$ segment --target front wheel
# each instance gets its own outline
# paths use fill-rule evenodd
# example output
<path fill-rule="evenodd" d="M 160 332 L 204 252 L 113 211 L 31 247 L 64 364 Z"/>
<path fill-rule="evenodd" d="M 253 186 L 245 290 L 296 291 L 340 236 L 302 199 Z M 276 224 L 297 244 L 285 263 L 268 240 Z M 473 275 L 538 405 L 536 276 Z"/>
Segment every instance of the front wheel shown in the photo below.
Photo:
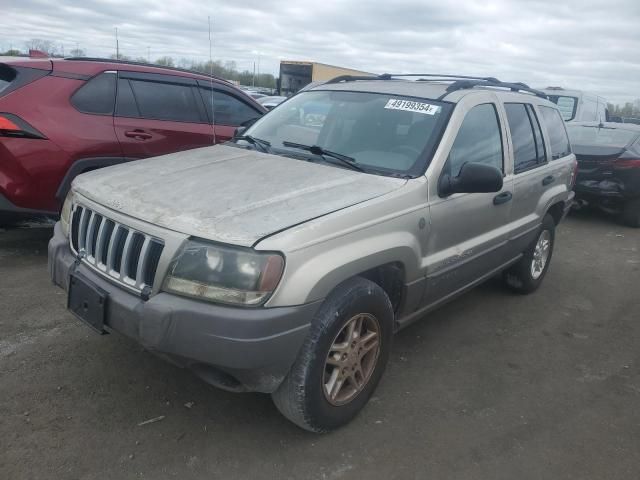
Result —
<path fill-rule="evenodd" d="M 297 425 L 307 430 L 320 433 L 335 429 L 349 422 L 365 405 L 375 389 L 384 371 L 389 355 L 393 331 L 393 310 L 388 297 L 382 288 L 367 279 L 357 277 L 340 284 L 327 298 L 313 320 L 310 331 L 294 365 L 277 391 L 272 394 L 273 401 L 282 414 Z"/>
<path fill-rule="evenodd" d="M 518 293 L 527 294 L 537 290 L 548 270 L 552 257 L 555 240 L 555 221 L 551 215 L 547 214 L 544 218 L 541 226 L 535 239 L 523 253 L 523 257 L 514 265 L 504 272 L 503 277 L 507 286 Z"/>

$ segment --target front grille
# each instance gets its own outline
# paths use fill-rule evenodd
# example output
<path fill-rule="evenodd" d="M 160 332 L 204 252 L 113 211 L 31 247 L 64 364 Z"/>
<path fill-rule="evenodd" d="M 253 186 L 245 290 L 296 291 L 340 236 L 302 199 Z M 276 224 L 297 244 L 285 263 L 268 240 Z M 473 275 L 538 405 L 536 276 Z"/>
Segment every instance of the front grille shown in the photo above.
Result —
<path fill-rule="evenodd" d="M 82 260 L 92 268 L 101 272 L 114 280 L 127 286 L 141 291 L 145 287 L 153 287 L 157 268 L 164 245 L 162 241 L 114 221 L 83 206 L 76 205 L 72 215 L 70 241 L 72 250 L 81 256 Z"/>

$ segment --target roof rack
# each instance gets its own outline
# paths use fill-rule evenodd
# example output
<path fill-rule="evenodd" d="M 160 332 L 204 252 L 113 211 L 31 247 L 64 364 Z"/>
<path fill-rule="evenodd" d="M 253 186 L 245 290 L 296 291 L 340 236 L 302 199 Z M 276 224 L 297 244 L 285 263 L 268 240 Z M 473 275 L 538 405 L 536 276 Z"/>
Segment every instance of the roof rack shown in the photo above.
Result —
<path fill-rule="evenodd" d="M 536 90 L 521 82 L 503 82 L 494 77 L 483 77 L 459 75 L 439 74 L 392 74 L 387 73 L 376 76 L 357 76 L 345 75 L 336 77 L 325 83 L 331 84 L 350 81 L 369 80 L 390 80 L 395 78 L 410 77 L 421 77 L 416 81 L 433 82 L 452 82 L 446 89 L 447 94 L 458 90 L 467 89 L 471 89 L 475 87 L 483 87 L 506 88 L 513 91 L 527 92 L 542 98 L 547 98 L 547 95 L 543 92 Z"/>
<path fill-rule="evenodd" d="M 211 78 L 228 83 L 232 83 L 221 77 L 204 72 L 203 72 L 175 67 L 171 67 L 148 63 L 124 60 L 95 57 L 67 57 L 62 60 L 71 61 L 78 61 L 101 62 L 119 64 L 149 67 L 157 68 L 199 75 L 209 78 Z"/>

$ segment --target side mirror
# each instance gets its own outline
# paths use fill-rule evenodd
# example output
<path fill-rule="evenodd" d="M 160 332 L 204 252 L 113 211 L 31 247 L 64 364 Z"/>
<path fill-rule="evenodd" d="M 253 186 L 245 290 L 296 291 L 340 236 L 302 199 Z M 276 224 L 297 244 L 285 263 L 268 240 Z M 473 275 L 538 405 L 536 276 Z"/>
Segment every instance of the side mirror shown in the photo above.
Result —
<path fill-rule="evenodd" d="M 503 186 L 503 176 L 501 171 L 495 167 L 479 163 L 464 163 L 457 178 L 449 175 L 443 175 L 440 179 L 438 187 L 439 196 L 446 197 L 455 193 L 491 193 L 499 192 Z"/>
<path fill-rule="evenodd" d="M 249 127 L 242 126 L 238 126 L 234 131 L 234 138 L 236 138 L 242 136 L 247 129 Z"/>

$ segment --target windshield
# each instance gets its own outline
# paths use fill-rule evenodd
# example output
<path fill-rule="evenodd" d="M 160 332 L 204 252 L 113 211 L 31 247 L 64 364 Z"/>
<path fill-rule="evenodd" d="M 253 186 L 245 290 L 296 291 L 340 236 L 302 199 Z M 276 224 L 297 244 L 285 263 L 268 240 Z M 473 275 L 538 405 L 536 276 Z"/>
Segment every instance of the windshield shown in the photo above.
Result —
<path fill-rule="evenodd" d="M 563 120 L 568 121 L 572 120 L 575 118 L 577 103 L 578 98 L 571 96 L 548 95 L 548 97 L 553 103 L 557 104 L 561 114 Z"/>
<path fill-rule="evenodd" d="M 294 153 L 318 157 L 317 152 L 323 151 L 348 157 L 357 166 L 369 173 L 416 175 L 423 173 L 426 161 L 430 157 L 450 110 L 450 105 L 432 100 L 411 98 L 397 95 L 357 92 L 331 91 L 308 91 L 297 95 L 256 122 L 245 134 L 269 142 L 273 153 Z M 300 146 L 314 146 L 313 153 L 303 151 Z M 298 144 L 297 149 L 291 144 Z"/>
<path fill-rule="evenodd" d="M 623 147 L 628 145 L 640 135 L 639 132 L 616 128 L 592 126 L 578 125 L 574 125 L 568 124 L 567 129 L 572 144 L 577 145 L 593 145 Z"/>

